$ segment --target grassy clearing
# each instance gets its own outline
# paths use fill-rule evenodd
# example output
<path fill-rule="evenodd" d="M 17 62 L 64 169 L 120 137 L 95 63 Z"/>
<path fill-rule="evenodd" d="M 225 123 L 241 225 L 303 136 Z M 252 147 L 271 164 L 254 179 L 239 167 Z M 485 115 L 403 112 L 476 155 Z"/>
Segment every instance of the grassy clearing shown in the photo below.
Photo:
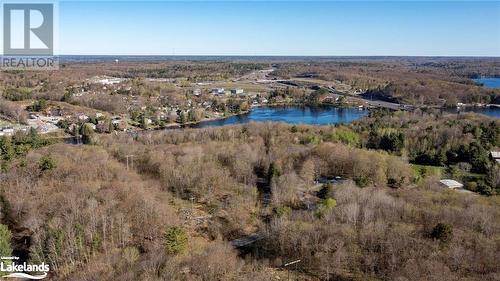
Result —
<path fill-rule="evenodd" d="M 0 118 L 0 127 L 6 127 L 13 126 L 14 124 L 8 121 L 4 120 L 1 120 Z"/>
<path fill-rule="evenodd" d="M 422 165 L 414 164 L 410 164 L 411 169 L 417 182 L 424 178 L 431 176 L 436 176 L 440 177 L 444 175 L 445 173 L 445 167 L 438 166 Z"/>

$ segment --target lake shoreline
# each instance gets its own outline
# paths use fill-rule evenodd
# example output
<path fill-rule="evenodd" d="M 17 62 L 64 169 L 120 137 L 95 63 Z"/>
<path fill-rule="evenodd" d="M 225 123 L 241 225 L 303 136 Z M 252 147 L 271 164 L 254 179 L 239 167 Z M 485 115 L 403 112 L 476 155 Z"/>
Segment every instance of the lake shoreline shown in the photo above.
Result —
<path fill-rule="evenodd" d="M 256 105 L 252 105 L 250 109 L 239 113 L 235 113 L 228 116 L 214 117 L 204 119 L 199 121 L 195 121 L 187 122 L 183 124 L 175 123 L 171 123 L 159 128 L 149 129 L 150 130 L 174 129 L 195 128 L 194 126 L 209 122 L 217 121 L 221 121 L 230 118 L 232 118 L 249 114 L 256 108 L 325 108 L 348 109 L 355 109 L 359 110 L 359 107 L 355 106 L 340 106 L 331 104 L 327 104 L 309 105 L 301 103 L 276 103 L 274 104 Z M 362 110 L 370 110 L 370 108 L 364 106 Z M 141 129 L 136 131 L 141 131 L 145 129 Z"/>
<path fill-rule="evenodd" d="M 182 129 L 212 127 L 208 124 L 219 121 L 223 122 L 228 119 L 248 116 L 257 109 L 301 109 L 314 109 L 325 110 L 327 111 L 332 109 L 339 110 L 352 110 L 357 112 L 361 111 L 366 112 L 370 112 L 374 108 L 367 107 L 345 106 L 341 106 L 329 104 L 309 105 L 298 103 L 288 103 L 286 104 L 278 104 L 254 105 L 247 111 L 242 112 L 229 115 L 230 116 L 213 117 L 194 122 L 187 122 L 183 124 L 174 123 L 168 124 L 160 128 L 148 129 L 151 130 L 159 130 Z M 500 105 L 496 104 L 487 104 L 483 105 L 471 104 L 463 104 L 457 107 L 441 107 L 441 109 L 452 113 L 448 110 L 455 110 L 462 113 L 473 112 L 491 118 L 498 118 L 498 115 L 491 114 L 487 113 L 477 112 L 474 110 L 486 110 L 484 109 L 495 111 L 500 108 Z M 327 125 L 328 124 L 314 123 L 289 122 L 281 120 L 267 120 L 270 122 L 283 122 L 291 124 Z M 360 119 L 365 118 L 368 114 L 364 116 L 360 117 L 355 120 L 350 120 L 346 122 L 333 122 L 329 124 L 342 123 L 350 123 Z M 245 124 L 236 122 L 232 123 L 216 125 L 215 123 L 213 126 L 220 126 L 238 124 Z M 142 129 L 136 129 L 132 131 L 149 131 Z M 258 120 L 250 120 L 254 122 L 263 122 Z"/>
<path fill-rule="evenodd" d="M 490 89 L 496 89 L 500 88 L 500 77 L 494 77 L 488 76 L 490 77 L 485 76 L 487 77 L 482 77 L 474 79 L 470 79 L 479 86 Z"/>
<path fill-rule="evenodd" d="M 368 115 L 368 108 L 351 107 L 341 107 L 327 104 L 314 106 L 301 104 L 274 104 L 270 105 L 266 105 L 254 106 L 250 111 L 215 120 L 207 121 L 203 121 L 186 126 L 182 126 L 182 128 L 198 128 L 242 124 L 253 122 L 282 122 L 292 124 L 325 125 L 329 125 L 341 123 L 350 123 L 365 117 Z"/>

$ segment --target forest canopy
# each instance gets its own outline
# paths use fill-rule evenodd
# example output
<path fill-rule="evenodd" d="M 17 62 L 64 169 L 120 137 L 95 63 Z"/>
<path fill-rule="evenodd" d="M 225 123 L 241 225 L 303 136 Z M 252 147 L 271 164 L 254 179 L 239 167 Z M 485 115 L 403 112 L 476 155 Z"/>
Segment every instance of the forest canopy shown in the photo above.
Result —
<path fill-rule="evenodd" d="M 0 176 L 2 223 L 11 232 L 11 251 L 26 253 L 26 260 L 50 262 L 53 280 L 255 280 L 274 280 L 277 276 L 286 277 L 284 262 L 302 259 L 292 273 L 302 280 L 494 280 L 498 277 L 498 243 L 500 206 L 496 192 L 489 176 L 491 164 L 484 159 L 451 157 L 455 148 L 477 149 L 478 145 L 486 150 L 498 146 L 498 122 L 473 115 L 460 117 L 435 113 L 374 113 L 369 119 L 346 126 L 314 126 L 274 124 L 252 124 L 215 128 L 175 130 L 135 134 L 95 135 L 91 145 L 52 144 L 2 138 L 3 146 L 37 143 L 7 159 L 3 148 L 4 167 Z M 489 197 L 447 190 L 440 186 L 437 175 L 417 173 L 411 163 L 423 164 L 421 155 L 445 154 L 438 164 L 453 166 L 463 162 L 471 164 L 470 171 L 482 172 L 481 182 L 492 190 Z M 245 248 L 235 248 L 232 241 L 246 236 L 259 239 Z M 437 147 L 446 151 L 427 151 L 431 147 Z M 7 232 L 0 240 L 10 238 Z"/>

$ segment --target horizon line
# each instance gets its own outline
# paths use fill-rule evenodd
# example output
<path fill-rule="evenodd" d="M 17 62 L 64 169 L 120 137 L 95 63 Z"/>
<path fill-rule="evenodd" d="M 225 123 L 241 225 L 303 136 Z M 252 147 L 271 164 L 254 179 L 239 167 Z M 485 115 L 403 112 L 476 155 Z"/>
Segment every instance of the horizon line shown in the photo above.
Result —
<path fill-rule="evenodd" d="M 93 57 L 91 56 L 111 57 L 115 56 L 116 57 L 319 57 L 317 58 L 326 57 L 391 57 L 432 57 L 436 58 L 445 57 L 454 58 L 452 57 L 461 58 L 500 58 L 500 55 L 271 55 L 261 54 L 257 55 L 241 54 L 153 54 L 149 55 L 145 54 L 61 54 L 59 55 L 53 55 L 57 57 L 60 56 L 68 57 L 69 56 L 80 56 Z"/>

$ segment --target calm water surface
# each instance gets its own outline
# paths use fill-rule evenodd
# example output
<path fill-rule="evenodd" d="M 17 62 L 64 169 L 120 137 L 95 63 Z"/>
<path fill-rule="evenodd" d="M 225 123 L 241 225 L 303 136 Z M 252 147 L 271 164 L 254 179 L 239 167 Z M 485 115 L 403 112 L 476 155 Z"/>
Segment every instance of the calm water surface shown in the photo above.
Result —
<path fill-rule="evenodd" d="M 479 108 L 473 107 L 465 107 L 467 108 L 453 109 L 452 109 L 447 112 L 453 113 L 472 112 L 473 112 L 485 115 L 491 117 L 496 118 L 500 118 L 500 108 L 498 107 L 484 107 Z"/>
<path fill-rule="evenodd" d="M 306 106 L 302 107 L 298 106 L 288 106 L 286 107 L 257 107 L 252 109 L 249 113 L 231 117 L 224 119 L 203 122 L 189 126 L 192 128 L 201 128 L 215 126 L 220 126 L 238 124 L 242 124 L 252 122 L 266 122 L 270 121 L 275 122 L 283 122 L 293 124 L 327 125 L 329 124 L 346 123 L 350 123 L 368 115 L 368 110 L 360 110 L 357 108 L 340 108 L 331 106 L 317 107 L 310 107 Z"/>
<path fill-rule="evenodd" d="M 470 112 L 474 112 L 486 115 L 490 117 L 499 118 L 500 118 L 500 108 L 498 107 L 490 107 L 486 108 L 470 108 L 462 109 L 462 111 Z M 490 77 L 485 77 L 477 79 L 473 79 L 475 82 L 482 83 L 484 88 L 500 88 L 500 78 Z"/>
<path fill-rule="evenodd" d="M 492 88 L 500 88 L 500 78 L 488 77 L 484 77 L 486 78 L 472 79 L 476 82 L 481 83 L 485 86 L 483 87 Z"/>

